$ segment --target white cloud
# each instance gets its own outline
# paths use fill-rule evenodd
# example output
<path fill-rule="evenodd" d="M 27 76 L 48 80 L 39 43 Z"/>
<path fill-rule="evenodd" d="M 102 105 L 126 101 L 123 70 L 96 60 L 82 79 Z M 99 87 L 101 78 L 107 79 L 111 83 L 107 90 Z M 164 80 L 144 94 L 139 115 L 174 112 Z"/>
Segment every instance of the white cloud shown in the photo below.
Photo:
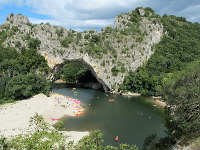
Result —
<path fill-rule="evenodd" d="M 100 29 L 104 27 L 114 23 L 114 17 L 119 14 L 127 12 L 133 10 L 137 7 L 143 6 L 144 7 L 152 7 L 156 13 L 163 15 L 164 13 L 168 14 L 172 14 L 185 17 L 191 21 L 195 21 L 196 20 L 200 21 L 199 11 L 200 3 L 195 0 L 186 1 L 180 0 L 161 0 L 163 1 L 157 0 L 0 0 L 0 7 L 7 5 L 12 5 L 23 6 L 22 9 L 27 6 L 32 9 L 30 10 L 35 13 L 49 16 L 50 19 L 46 20 L 42 18 L 30 18 L 31 22 L 35 23 L 40 22 L 48 22 L 52 24 L 59 25 L 69 28 L 74 29 L 79 29 L 83 28 L 84 29 L 91 28 Z"/>
<path fill-rule="evenodd" d="M 137 5 L 134 5 L 140 1 L 138 0 L 126 0 L 124 3 L 124 0 L 72 0 L 45 0 L 26 0 L 26 5 L 27 5 L 33 8 L 34 12 L 41 13 L 39 14 L 49 15 L 53 17 L 54 18 L 62 18 L 67 17 L 65 18 L 81 19 L 85 19 L 92 18 L 100 16 L 101 18 L 102 14 L 107 14 L 107 16 L 103 16 L 109 18 L 110 14 L 116 13 L 122 10 L 127 9 L 135 9 L 133 8 Z"/>
<path fill-rule="evenodd" d="M 155 0 L 154 3 L 154 4 L 153 8 L 158 11 L 156 12 L 162 15 L 165 14 L 178 16 L 182 16 L 186 18 L 187 20 L 192 21 L 196 21 L 200 22 L 200 16 L 199 12 L 200 8 L 200 1 L 194 0 L 182 1 L 184 0 L 162 0 L 162 4 L 158 2 L 160 1 L 159 0 Z"/>
<path fill-rule="evenodd" d="M 89 27 L 102 28 L 109 25 L 114 23 L 113 19 L 116 15 L 121 13 L 123 12 L 127 12 L 127 8 L 129 11 L 134 9 L 135 8 L 137 3 L 141 1 L 142 0 L 125 0 L 127 1 L 121 0 L 58 0 L 26 0 L 25 5 L 32 7 L 33 11 L 37 13 L 50 16 L 53 20 L 47 20 L 51 23 L 52 22 L 56 22 L 56 25 L 64 25 L 65 27 L 72 28 L 80 26 L 86 27 L 87 26 Z M 57 21 L 52 21 L 55 20 Z"/>
<path fill-rule="evenodd" d="M 31 18 L 29 17 L 30 22 L 34 24 L 47 23 L 49 23 L 53 25 L 63 26 L 69 28 L 67 29 L 72 29 L 80 31 L 87 29 L 100 29 L 107 26 L 112 25 L 114 21 L 113 18 L 109 19 L 101 19 L 85 20 L 70 20 L 70 21 L 66 23 L 65 21 L 49 19 L 43 19 Z"/>
<path fill-rule="evenodd" d="M 189 19 L 187 20 L 194 22 L 198 22 L 196 21 L 200 22 L 200 12 L 199 14 L 200 10 L 199 12 L 200 8 L 200 4 L 196 5 L 194 5 L 187 7 L 179 12 L 178 14 L 179 16 L 183 16 L 187 18 Z"/>
<path fill-rule="evenodd" d="M 47 23 L 49 23 L 53 25 L 57 25 L 61 26 L 62 25 L 61 22 L 57 21 L 57 20 L 43 19 L 33 18 L 29 17 L 30 22 L 34 24 Z"/>

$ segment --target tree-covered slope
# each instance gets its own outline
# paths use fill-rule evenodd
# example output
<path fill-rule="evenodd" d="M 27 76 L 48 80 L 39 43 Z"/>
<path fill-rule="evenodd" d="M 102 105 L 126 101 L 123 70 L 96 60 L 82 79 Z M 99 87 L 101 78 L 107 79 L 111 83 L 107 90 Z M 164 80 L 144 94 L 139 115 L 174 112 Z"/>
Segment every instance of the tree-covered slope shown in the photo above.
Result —
<path fill-rule="evenodd" d="M 177 71 L 169 77 L 163 79 L 162 88 L 161 94 L 162 98 L 166 101 L 168 105 L 165 109 L 166 109 L 166 118 L 165 125 L 167 128 L 167 136 L 161 139 L 157 139 L 156 134 L 152 134 L 147 138 L 144 146 L 144 150 L 168 150 L 175 149 L 175 147 L 180 150 L 184 149 L 183 147 L 187 147 L 186 149 L 191 150 L 199 150 L 200 128 L 200 71 L 200 60 L 193 62 L 189 64 L 181 71 Z"/>
<path fill-rule="evenodd" d="M 136 70 L 138 71 L 131 73 L 126 78 L 121 88 L 124 91 L 128 90 L 130 91 L 142 93 L 142 95 L 159 95 L 160 93 L 155 90 L 160 91 L 160 86 L 162 82 L 163 78 L 167 77 L 175 72 L 183 69 L 190 63 L 200 58 L 200 23 L 194 23 L 188 22 L 185 18 L 181 17 L 170 16 L 164 15 L 161 19 L 161 23 L 163 24 L 164 30 L 164 35 L 159 43 L 154 45 L 154 53 L 148 61 L 148 62 L 141 67 Z"/>
<path fill-rule="evenodd" d="M 167 112 L 169 117 L 167 119 L 167 126 L 170 132 L 171 136 L 177 139 L 185 140 L 186 141 L 200 136 L 200 62 L 199 60 L 194 62 L 193 62 L 184 69 L 175 73 L 172 77 L 166 78 L 164 79 L 162 87 L 162 96 L 164 100 L 168 103 L 170 107 Z"/>
<path fill-rule="evenodd" d="M 1 46 L 0 47 L 0 103 L 6 100 L 11 99 L 22 99 L 30 97 L 36 94 L 41 93 L 48 94 L 50 87 L 49 81 L 46 80 L 46 76 L 49 70 L 49 68 L 43 56 L 39 55 L 35 49 L 26 49 L 22 48 L 19 52 L 14 49 L 10 48 L 5 48 Z"/>

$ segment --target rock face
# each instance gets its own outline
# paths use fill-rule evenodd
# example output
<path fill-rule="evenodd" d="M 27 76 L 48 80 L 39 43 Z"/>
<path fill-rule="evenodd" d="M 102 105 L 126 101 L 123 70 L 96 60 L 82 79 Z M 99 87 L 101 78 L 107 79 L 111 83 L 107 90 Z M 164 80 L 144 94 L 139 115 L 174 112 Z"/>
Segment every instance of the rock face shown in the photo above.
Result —
<path fill-rule="evenodd" d="M 78 61 L 84 64 L 92 73 L 103 86 L 105 91 L 118 92 L 119 85 L 123 83 L 125 76 L 127 76 L 130 71 L 134 72 L 136 69 L 148 60 L 153 52 L 152 47 L 154 44 L 159 42 L 163 34 L 163 25 L 157 22 L 158 18 L 149 15 L 145 15 L 146 11 L 144 9 L 140 9 L 124 14 L 118 15 L 115 19 L 115 27 L 105 27 L 100 33 L 93 30 L 90 30 L 82 32 L 77 32 L 72 30 L 68 30 L 62 27 L 50 25 L 51 24 L 31 24 L 26 16 L 18 15 L 9 15 L 5 24 L 6 29 L 0 28 L 0 32 L 3 30 L 8 30 L 10 34 L 4 42 L 4 46 L 14 47 L 19 50 L 22 47 L 30 47 L 29 43 L 32 39 L 36 39 L 42 43 L 37 46 L 38 52 L 45 57 L 48 62 L 49 66 L 53 69 L 51 78 L 53 78 L 54 73 L 59 70 L 62 63 L 69 61 Z"/>

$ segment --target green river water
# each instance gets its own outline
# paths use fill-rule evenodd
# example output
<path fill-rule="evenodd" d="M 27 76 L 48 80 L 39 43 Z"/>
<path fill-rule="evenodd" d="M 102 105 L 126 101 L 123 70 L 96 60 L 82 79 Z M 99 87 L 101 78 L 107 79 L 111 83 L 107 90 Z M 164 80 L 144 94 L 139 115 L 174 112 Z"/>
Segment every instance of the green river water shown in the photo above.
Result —
<path fill-rule="evenodd" d="M 157 107 L 151 102 L 144 97 L 131 97 L 116 95 L 95 90 L 89 89 L 76 88 L 77 95 L 73 93 L 72 88 L 67 88 L 61 87 L 59 88 L 54 88 L 53 92 L 75 98 L 81 101 L 86 113 L 81 115 L 82 116 L 74 117 L 67 116 L 61 119 L 64 123 L 65 127 L 67 131 L 90 131 L 98 129 L 103 133 L 104 145 L 111 145 L 115 146 L 120 143 L 135 144 L 141 149 L 145 138 L 149 135 L 153 133 L 157 133 L 158 137 L 165 137 L 164 117 L 165 119 L 164 109 Z M 114 138 L 119 135 L 119 142 L 115 142 Z M 114 99 L 116 101 L 107 101 L 110 99 Z"/>

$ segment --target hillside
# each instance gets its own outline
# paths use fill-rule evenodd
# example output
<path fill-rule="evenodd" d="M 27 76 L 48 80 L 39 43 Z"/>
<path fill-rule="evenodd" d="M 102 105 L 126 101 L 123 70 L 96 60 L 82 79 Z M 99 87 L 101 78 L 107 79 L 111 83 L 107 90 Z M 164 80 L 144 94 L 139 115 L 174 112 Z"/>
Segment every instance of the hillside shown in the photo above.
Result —
<path fill-rule="evenodd" d="M 65 28 L 48 24 L 31 24 L 26 16 L 10 14 L 7 18 L 6 24 L 1 25 L 0 32 L 6 33 L 6 37 L 3 42 L 4 47 L 13 47 L 19 50 L 23 47 L 30 48 L 35 48 L 48 61 L 48 65 L 53 69 L 51 76 L 52 80 L 54 75 L 59 69 L 60 64 L 67 61 L 79 61 L 86 65 L 86 66 L 103 86 L 105 91 L 118 92 L 119 85 L 123 83 L 125 76 L 127 76 L 129 72 L 134 72 L 136 69 L 147 61 L 153 53 L 152 45 L 159 42 L 163 34 L 163 27 L 160 21 L 160 17 L 154 13 L 152 9 L 148 8 L 143 9 L 138 7 L 137 10 L 116 16 L 115 21 L 115 28 L 107 27 L 98 32 L 91 30 L 81 32 L 65 29 Z"/>
<path fill-rule="evenodd" d="M 180 71 L 184 69 L 191 63 L 200 59 L 200 23 L 193 23 L 189 22 L 183 17 L 178 17 L 171 15 L 170 16 L 164 15 L 160 20 L 163 26 L 164 30 L 164 34 L 161 40 L 158 44 L 155 44 L 153 48 L 155 52 L 148 61 L 148 62 L 134 72 L 129 74 L 126 78 L 121 86 L 121 90 L 126 91 L 138 92 L 145 96 L 160 95 L 162 81 L 166 78 L 172 77 L 176 71 Z"/>

